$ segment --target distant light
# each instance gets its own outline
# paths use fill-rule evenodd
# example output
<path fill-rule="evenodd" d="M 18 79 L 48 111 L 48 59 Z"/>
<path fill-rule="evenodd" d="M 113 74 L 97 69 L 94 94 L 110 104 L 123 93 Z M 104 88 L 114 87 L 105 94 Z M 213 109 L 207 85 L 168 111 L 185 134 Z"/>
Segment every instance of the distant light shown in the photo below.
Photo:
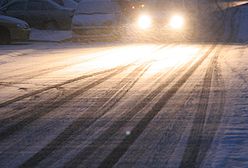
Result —
<path fill-rule="evenodd" d="M 146 6 L 143 4 L 140 6 L 143 8 Z"/>
<path fill-rule="evenodd" d="M 141 15 L 138 20 L 138 26 L 142 29 L 146 29 L 150 28 L 152 24 L 152 20 L 150 16 L 146 15 Z"/>
<path fill-rule="evenodd" d="M 128 136 L 132 133 L 130 131 L 126 131 L 126 135 Z"/>
<path fill-rule="evenodd" d="M 176 15 L 172 17 L 169 24 L 170 26 L 171 27 L 175 29 L 181 29 L 183 27 L 184 23 L 184 18 L 182 16 Z"/>
<path fill-rule="evenodd" d="M 135 9 L 135 6 L 132 6 L 132 9 Z"/>

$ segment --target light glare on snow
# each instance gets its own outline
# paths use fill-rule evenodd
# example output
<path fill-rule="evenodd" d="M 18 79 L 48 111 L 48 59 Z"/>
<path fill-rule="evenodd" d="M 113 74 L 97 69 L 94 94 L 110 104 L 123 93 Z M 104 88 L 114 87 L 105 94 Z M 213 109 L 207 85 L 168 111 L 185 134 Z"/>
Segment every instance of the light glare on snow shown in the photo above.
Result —
<path fill-rule="evenodd" d="M 154 58 L 154 62 L 152 65 L 149 69 L 147 73 L 148 76 L 152 76 L 157 73 L 163 70 L 164 69 L 173 67 L 177 65 L 178 64 L 187 64 L 192 58 L 200 49 L 199 47 L 195 46 L 179 46 L 175 47 L 170 47 L 163 50 L 155 57 Z"/>

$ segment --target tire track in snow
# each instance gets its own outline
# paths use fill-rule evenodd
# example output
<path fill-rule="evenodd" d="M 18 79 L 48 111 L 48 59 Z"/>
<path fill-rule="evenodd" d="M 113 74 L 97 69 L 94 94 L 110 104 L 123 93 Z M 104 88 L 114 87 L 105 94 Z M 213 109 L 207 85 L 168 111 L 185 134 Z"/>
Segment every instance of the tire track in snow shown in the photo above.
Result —
<path fill-rule="evenodd" d="M 43 148 L 24 163 L 19 167 L 32 167 L 37 166 L 40 162 L 46 158 L 55 151 L 60 148 L 71 140 L 73 136 L 77 135 L 82 131 L 86 129 L 92 124 L 99 118 L 103 116 L 105 114 L 117 104 L 126 94 L 137 82 L 149 68 L 150 64 L 146 65 L 142 65 L 138 67 L 126 77 L 122 80 L 121 80 L 119 84 L 114 87 L 106 93 L 106 97 L 102 102 L 102 98 L 98 98 L 101 103 L 96 106 L 92 106 L 84 113 L 77 119 L 74 121 L 62 132 L 54 139 Z M 135 80 L 129 80 L 133 78 Z"/>
<path fill-rule="evenodd" d="M 100 168 L 109 167 L 113 167 L 119 160 L 122 156 L 129 148 L 141 134 L 150 122 L 157 114 L 169 100 L 187 80 L 195 71 L 210 54 L 214 50 L 216 45 L 210 46 L 210 48 L 184 75 L 167 91 L 163 95 L 160 99 L 153 107 L 151 111 L 150 110 L 133 129 L 131 134 L 123 139 L 121 143 L 116 146 L 113 150 L 104 160 L 99 166 Z M 116 133 L 127 123 L 140 111 L 144 109 L 148 103 L 152 101 L 160 92 L 172 82 L 174 81 L 176 73 L 169 77 L 166 82 L 164 82 L 160 85 L 146 97 L 143 99 L 134 107 L 129 111 L 125 113 L 121 116 L 122 120 L 114 122 L 111 126 L 96 139 L 77 154 L 73 159 L 66 163 L 64 167 L 77 167 L 92 154 L 108 140 L 112 136 Z M 186 69 L 188 65 L 186 65 L 177 71 Z"/>
<path fill-rule="evenodd" d="M 0 82 L 0 89 L 4 89 L 5 87 L 9 87 L 20 83 L 34 78 L 37 77 L 53 72 L 61 70 L 71 66 L 73 66 L 81 63 L 74 64 L 76 63 L 74 63 L 67 65 L 63 65 L 55 67 L 45 69 L 37 70 L 39 71 L 34 71 L 23 74 L 21 74 L 17 76 L 13 76 L 3 79 L 0 80 L 5 80 L 11 78 L 19 77 L 25 75 L 25 77 L 21 79 L 9 82 Z M 82 63 L 87 62 L 91 60 L 87 60 Z M 92 60 L 94 60 L 93 58 Z"/>
<path fill-rule="evenodd" d="M 63 65 L 55 66 L 56 67 L 45 68 L 38 70 L 36 70 L 20 74 L 16 75 L 10 75 L 6 77 L 0 79 L 0 80 L 4 80 L 17 77 L 24 76 L 26 75 L 27 77 L 24 79 L 16 81 L 10 82 L 7 83 L 13 84 L 27 80 L 32 78 L 46 74 L 51 72 L 56 71 L 72 66 L 80 64 L 87 62 L 92 61 L 98 58 L 99 57 L 101 57 L 102 56 L 98 54 L 97 56 L 92 56 L 94 57 L 84 59 L 81 61 L 80 62 L 76 61 L 72 63 Z M 26 70 L 26 67 L 22 68 L 19 68 L 12 71 L 8 71 L 4 73 L 11 73 L 20 71 L 25 70 Z M 50 61 L 49 62 L 45 62 L 42 64 L 50 63 Z M 57 61 L 57 59 L 53 59 L 52 61 Z M 104 51 L 104 55 L 106 53 L 107 51 Z M 88 54 L 91 55 L 91 53 Z M 27 55 L 26 53 L 25 55 Z M 33 75 L 30 75 L 31 74 Z"/>
<path fill-rule="evenodd" d="M 213 79 L 215 79 L 213 82 L 214 91 L 213 95 L 214 97 L 215 103 L 212 104 L 210 108 L 210 113 L 206 121 L 206 124 L 203 135 L 205 136 L 204 139 L 204 141 L 205 143 L 201 145 L 201 149 L 199 153 L 198 158 L 199 165 L 203 162 L 207 154 L 209 149 L 210 149 L 216 133 L 219 127 L 222 117 L 224 113 L 225 103 L 226 97 L 226 93 L 225 89 L 224 80 L 222 77 L 221 70 L 217 62 L 214 70 Z"/>
<path fill-rule="evenodd" d="M 26 77 L 22 79 L 13 81 L 11 82 L 0 82 L 0 89 L 2 89 L 7 86 L 9 86 L 8 87 L 18 83 L 23 82 L 27 80 L 32 79 L 36 77 L 44 75 L 52 72 L 61 70 L 66 68 L 69 67 L 84 63 L 89 62 L 95 60 L 100 57 L 102 56 L 100 55 L 89 58 L 79 62 L 74 62 L 69 64 L 57 66 L 56 67 L 46 68 L 39 70 L 37 70 L 21 74 L 11 76 L 5 77 L 7 78 L 0 79 L 0 80 L 4 80 L 17 77 L 24 76 L 26 75 Z M 164 45 L 161 46 L 155 49 L 156 50 L 154 51 L 159 50 L 166 46 Z M 1 108 L 1 104 L 0 106 Z"/>
<path fill-rule="evenodd" d="M 125 68 L 131 65 L 132 64 L 128 64 L 130 65 L 122 66 L 115 68 L 110 69 L 97 72 L 91 74 L 85 75 L 75 78 L 71 79 L 61 83 L 53 85 L 37 90 L 17 97 L 6 101 L 1 103 L 0 104 L 0 108 L 2 108 L 11 104 L 19 101 L 24 99 L 41 93 L 55 88 L 55 89 L 68 84 L 82 80 L 92 77 L 108 73 L 114 71 L 118 70 L 119 69 Z"/>
<path fill-rule="evenodd" d="M 147 113 L 143 119 L 133 128 L 132 133 L 130 136 L 125 137 L 121 143 L 109 154 L 99 166 L 99 167 L 103 168 L 112 167 L 117 163 L 122 156 L 129 148 L 142 133 L 150 122 L 167 103 L 176 93 L 188 79 L 196 70 L 202 63 L 210 54 L 214 49 L 217 46 L 214 46 L 208 51 L 206 55 L 205 55 L 195 64 L 172 86 L 169 90 L 164 93 L 157 103 L 155 103 L 151 110 Z"/>
<path fill-rule="evenodd" d="M 125 153 L 121 159 L 114 167 L 118 167 L 120 164 L 120 167 L 145 167 L 154 168 L 161 167 L 162 164 L 165 167 L 169 167 L 168 162 L 176 148 L 181 138 L 184 131 L 189 123 L 191 116 L 190 112 L 194 109 L 192 102 L 200 95 L 200 85 L 196 84 L 188 91 L 186 97 L 181 100 L 176 99 L 176 105 L 173 106 L 173 112 L 167 112 L 161 116 L 161 113 L 159 118 L 164 118 L 162 119 L 165 123 L 158 122 L 156 126 L 156 122 L 152 121 L 152 125 L 157 127 L 155 133 L 151 132 L 154 130 L 149 126 L 148 126 L 145 134 L 148 134 L 145 137 L 141 135 L 143 139 L 138 139 L 134 146 L 131 146 L 130 150 Z M 151 142 L 150 137 L 154 137 L 159 138 L 158 141 L 154 139 L 151 145 Z M 133 152 L 137 155 L 128 155 Z M 163 136 L 159 136 L 162 132 Z M 163 125 L 164 126 L 158 125 L 160 123 Z M 175 98 L 172 99 L 175 100 Z"/>
<path fill-rule="evenodd" d="M 165 121 L 168 122 L 165 126 L 165 130 L 163 129 L 164 134 L 160 140 L 158 141 L 155 150 L 150 152 L 154 154 L 150 157 L 150 159 L 146 161 L 145 165 L 148 165 L 154 168 L 159 167 L 161 164 L 161 157 L 162 159 L 162 163 L 167 166 L 164 167 L 170 167 L 168 164 L 170 160 L 178 145 L 183 135 L 183 133 L 187 127 L 191 116 L 190 111 L 195 109 L 194 108 L 192 102 L 195 99 L 200 95 L 200 88 L 199 84 L 196 84 L 189 93 L 187 98 L 179 103 L 177 101 L 177 104 L 183 104 L 180 106 L 175 106 L 174 109 L 178 109 L 174 111 L 176 112 L 170 113 L 166 113 L 166 117 Z"/>
<path fill-rule="evenodd" d="M 217 65 L 218 58 L 221 48 L 219 48 L 219 49 L 215 54 L 211 60 L 205 75 L 202 87 L 201 94 L 198 107 L 193 121 L 193 125 L 191 129 L 190 136 L 189 136 L 186 148 L 184 152 L 182 160 L 179 167 L 182 168 L 191 168 L 200 167 L 200 165 L 206 154 L 210 146 L 216 132 L 218 124 L 216 123 L 215 127 L 213 128 L 212 129 L 210 124 L 209 128 L 205 128 L 206 119 L 207 115 L 207 110 L 209 105 L 209 101 L 211 89 L 211 85 L 213 80 L 214 71 Z M 221 99 L 218 110 L 210 113 L 210 120 L 208 120 L 209 124 L 211 123 L 211 117 L 213 120 L 212 116 L 216 115 L 216 116 L 222 113 L 224 104 L 223 102 L 222 91 L 221 94 Z M 205 131 L 211 131 L 211 136 L 206 138 L 205 140 L 204 135 Z M 219 122 L 220 118 L 219 116 L 216 122 Z M 214 113 L 217 112 L 217 115 L 216 114 Z"/>
<path fill-rule="evenodd" d="M 158 162 L 157 162 L 156 158 L 162 159 L 161 158 L 161 153 L 158 151 L 164 151 L 163 155 L 164 161 L 163 159 L 163 164 L 168 166 L 170 165 L 167 165 L 169 160 L 180 140 L 183 132 L 187 126 L 188 122 L 187 124 L 185 120 L 187 118 L 187 114 L 186 113 L 185 115 L 183 110 L 177 110 L 178 112 L 177 113 L 169 114 L 170 116 L 167 115 L 168 121 L 170 117 L 174 119 L 172 120 L 176 120 L 175 122 L 170 124 L 170 122 L 167 124 L 170 125 L 168 130 L 166 130 L 166 136 L 161 140 L 160 144 L 166 144 L 164 145 L 163 145 L 162 149 L 158 147 L 155 154 L 153 154 L 152 158 L 146 163 L 152 165 L 152 167 L 156 167 L 162 164 Z M 205 148 L 201 151 L 201 155 L 205 156 L 207 152 L 205 151 L 209 149 L 214 137 L 214 135 L 213 135 L 216 131 L 218 127 L 219 122 L 221 118 L 223 110 L 225 97 L 224 94 L 225 94 L 223 88 L 223 80 L 221 76 L 219 67 L 214 67 L 215 74 L 216 84 L 216 91 L 217 89 L 216 97 L 218 97 L 217 101 L 220 101 L 220 103 L 216 103 L 212 108 L 213 110 L 211 111 L 217 111 L 217 114 L 209 116 L 208 121 L 210 123 L 216 123 L 214 126 L 209 128 L 209 130 L 206 130 L 204 134 L 212 135 L 207 138 L 205 140 L 209 142 L 208 144 L 201 148 Z M 193 90 L 189 93 L 190 95 L 186 100 L 184 104 L 186 103 L 186 107 L 189 106 L 186 102 L 199 96 L 201 91 L 201 86 L 196 85 Z M 185 105 L 184 105 L 179 108 L 184 109 Z M 219 54 L 220 50 L 220 49 L 215 53 Z M 175 119 L 175 115 L 176 117 L 178 119 Z"/>
<path fill-rule="evenodd" d="M 83 76 L 68 80 L 64 82 L 50 86 L 46 87 L 36 91 L 31 92 L 10 100 L 5 104 L 2 106 L 4 107 L 8 105 L 13 103 L 17 101 L 23 100 L 23 99 L 41 94 L 47 91 L 49 91 L 53 89 L 57 89 L 60 90 L 60 88 L 64 85 L 65 85 L 82 80 L 100 75 L 102 75 L 106 73 L 111 73 L 109 72 L 114 71 L 121 68 L 124 68 L 124 65 L 123 67 L 119 67 L 108 70 L 102 71 L 87 75 L 83 75 Z M 31 111 L 30 110 L 22 111 L 24 112 L 19 112 L 18 114 L 8 117 L 5 118 L 0 120 L 0 128 L 7 123 L 12 122 L 16 120 L 21 118 L 27 114 L 27 111 Z M 34 107 L 39 108 L 44 106 L 44 104 L 49 104 L 53 103 L 49 100 L 47 100 L 42 103 L 41 105 L 41 102 L 39 107 L 39 104 Z M 127 65 L 126 68 L 131 65 Z M 0 107 L 1 109 L 1 105 L 0 103 Z M 32 107 L 31 112 L 33 108 Z"/>
<path fill-rule="evenodd" d="M 129 64 L 125 66 L 120 66 L 110 69 L 98 72 L 93 73 L 91 74 L 85 75 L 75 78 L 71 79 L 61 83 L 46 87 L 46 88 L 41 89 L 34 91 L 30 93 L 25 94 L 21 96 L 19 96 L 15 98 L 8 100 L 4 102 L 0 103 L 0 108 L 4 107 L 21 100 L 27 98 L 41 93 L 55 88 L 58 88 L 64 85 L 71 83 L 88 78 L 99 75 L 110 72 L 123 67 L 129 66 L 136 63 L 139 60 L 135 60 L 134 62 Z M 154 52 L 156 52 L 166 47 L 171 46 L 169 45 L 162 45 L 154 49 Z"/>
<path fill-rule="evenodd" d="M 114 76 L 120 73 L 129 67 L 131 65 L 118 68 L 113 70 L 115 71 L 93 82 L 70 94 L 63 97 L 63 98 L 56 102 L 48 103 L 45 107 L 44 104 L 39 104 L 26 112 L 26 116 L 16 116 L 21 118 L 21 120 L 14 124 L 8 127 L 3 129 L 0 133 L 0 141 L 10 136 L 10 135 L 26 126 L 32 122 L 45 115 L 64 104 L 74 98 L 82 94 L 88 90 L 100 84 Z M 75 81 L 79 80 L 84 79 L 85 76 L 77 78 L 61 83 L 63 84 L 58 84 L 57 87 L 61 86 L 66 83 L 71 83 L 71 81 Z M 35 94 L 37 94 L 47 90 L 49 90 L 55 86 L 52 86 L 47 88 L 39 90 L 40 91 L 35 91 Z M 11 122 L 14 116 L 10 119 L 7 119 L 0 122 Z M 31 95 L 29 94 L 25 96 L 29 97 Z M 22 99 L 24 96 L 22 97 L 21 95 Z"/>
<path fill-rule="evenodd" d="M 1 79 L 1 80 L 5 80 L 7 79 L 23 76 L 27 76 L 23 79 L 11 82 L 9 82 L 7 83 L 13 84 L 24 81 L 30 79 L 34 78 L 35 77 L 43 75 L 51 72 L 56 71 L 72 66 L 80 64 L 91 61 L 96 59 L 98 57 L 94 57 L 92 58 L 86 59 L 80 62 L 74 62 L 69 64 L 61 65 L 53 67 L 40 69 L 41 70 L 36 70 L 29 72 L 24 73 L 16 75 L 9 76 Z M 25 70 L 24 67 L 23 69 Z"/>

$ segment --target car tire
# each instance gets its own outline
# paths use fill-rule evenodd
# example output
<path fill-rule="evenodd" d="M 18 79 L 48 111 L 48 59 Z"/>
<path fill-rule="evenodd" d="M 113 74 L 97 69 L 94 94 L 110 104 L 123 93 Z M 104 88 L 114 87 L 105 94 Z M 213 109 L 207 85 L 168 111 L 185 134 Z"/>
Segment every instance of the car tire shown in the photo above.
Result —
<path fill-rule="evenodd" d="M 0 44 L 10 44 L 11 43 L 11 39 L 9 30 L 8 29 L 4 27 L 0 27 Z"/>

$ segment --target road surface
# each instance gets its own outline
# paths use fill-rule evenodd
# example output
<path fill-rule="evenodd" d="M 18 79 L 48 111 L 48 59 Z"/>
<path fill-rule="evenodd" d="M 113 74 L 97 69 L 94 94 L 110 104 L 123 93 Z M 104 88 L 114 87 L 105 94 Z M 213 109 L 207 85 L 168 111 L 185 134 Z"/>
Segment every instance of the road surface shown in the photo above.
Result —
<path fill-rule="evenodd" d="M 247 45 L 209 44 L 110 44 L 101 43 L 92 45 L 67 43 L 62 44 L 54 43 L 35 43 L 33 44 L 20 44 L 9 46 L 0 46 L 0 168 L 25 167 L 69 167 L 100 168 L 115 167 L 154 168 L 233 167 L 246 167 L 248 163 L 248 67 Z"/>

